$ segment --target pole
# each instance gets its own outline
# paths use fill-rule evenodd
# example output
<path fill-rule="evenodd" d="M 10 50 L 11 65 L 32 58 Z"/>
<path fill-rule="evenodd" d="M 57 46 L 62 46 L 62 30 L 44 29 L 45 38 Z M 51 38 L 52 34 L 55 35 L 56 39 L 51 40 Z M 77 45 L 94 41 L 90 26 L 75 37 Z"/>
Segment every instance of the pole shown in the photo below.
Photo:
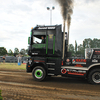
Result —
<path fill-rule="evenodd" d="M 55 8 L 54 5 L 51 10 L 50 7 L 47 7 L 47 10 L 50 10 L 50 25 L 52 25 L 52 10 L 56 9 Z"/>
<path fill-rule="evenodd" d="M 52 10 L 50 10 L 50 25 L 52 25 Z"/>

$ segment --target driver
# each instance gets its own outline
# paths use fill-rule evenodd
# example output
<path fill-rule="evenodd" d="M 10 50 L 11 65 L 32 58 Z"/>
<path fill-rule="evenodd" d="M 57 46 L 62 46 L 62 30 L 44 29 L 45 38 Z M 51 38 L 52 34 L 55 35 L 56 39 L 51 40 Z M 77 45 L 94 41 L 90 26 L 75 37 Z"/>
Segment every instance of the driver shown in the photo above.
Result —
<path fill-rule="evenodd" d="M 42 39 L 41 43 L 45 43 L 45 39 L 44 36 L 41 36 L 41 40 Z"/>

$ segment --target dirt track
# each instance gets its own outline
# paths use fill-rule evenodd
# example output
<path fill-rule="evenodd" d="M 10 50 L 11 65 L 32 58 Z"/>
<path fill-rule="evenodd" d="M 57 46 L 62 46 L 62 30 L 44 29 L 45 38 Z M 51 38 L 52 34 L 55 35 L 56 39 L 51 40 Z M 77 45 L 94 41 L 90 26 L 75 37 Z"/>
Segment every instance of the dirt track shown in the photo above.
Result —
<path fill-rule="evenodd" d="M 0 88 L 2 91 L 2 96 L 4 99 L 5 100 L 100 100 L 100 85 L 94 85 L 88 84 L 88 82 L 84 79 L 76 78 L 78 79 L 70 78 L 61 78 L 60 76 L 58 77 L 50 77 L 45 80 L 46 81 L 41 82 L 37 82 L 33 80 L 32 75 L 27 73 L 23 71 L 12 71 L 8 70 L 10 71 L 0 71 Z"/>

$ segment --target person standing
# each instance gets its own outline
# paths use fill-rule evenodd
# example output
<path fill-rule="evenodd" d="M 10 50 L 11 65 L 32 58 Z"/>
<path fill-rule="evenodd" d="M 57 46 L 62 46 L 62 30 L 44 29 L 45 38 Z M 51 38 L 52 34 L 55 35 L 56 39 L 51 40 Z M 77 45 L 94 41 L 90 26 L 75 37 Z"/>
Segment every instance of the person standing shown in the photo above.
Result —
<path fill-rule="evenodd" d="M 18 56 L 18 63 L 21 63 L 21 56 Z"/>
<path fill-rule="evenodd" d="M 5 63 L 5 59 L 6 59 L 4 55 L 2 58 L 3 59 L 3 63 Z"/>
<path fill-rule="evenodd" d="M 19 53 L 18 60 L 18 65 L 21 65 L 21 55 Z"/>

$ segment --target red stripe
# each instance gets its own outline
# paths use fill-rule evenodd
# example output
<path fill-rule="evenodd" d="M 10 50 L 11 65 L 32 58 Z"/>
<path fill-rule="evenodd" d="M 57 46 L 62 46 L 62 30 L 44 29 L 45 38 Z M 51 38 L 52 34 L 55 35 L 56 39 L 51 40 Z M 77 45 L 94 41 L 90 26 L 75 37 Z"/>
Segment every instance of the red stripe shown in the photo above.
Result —
<path fill-rule="evenodd" d="M 75 75 L 79 75 L 84 76 L 85 73 L 78 73 L 72 72 L 74 73 L 68 72 L 68 74 Z"/>

